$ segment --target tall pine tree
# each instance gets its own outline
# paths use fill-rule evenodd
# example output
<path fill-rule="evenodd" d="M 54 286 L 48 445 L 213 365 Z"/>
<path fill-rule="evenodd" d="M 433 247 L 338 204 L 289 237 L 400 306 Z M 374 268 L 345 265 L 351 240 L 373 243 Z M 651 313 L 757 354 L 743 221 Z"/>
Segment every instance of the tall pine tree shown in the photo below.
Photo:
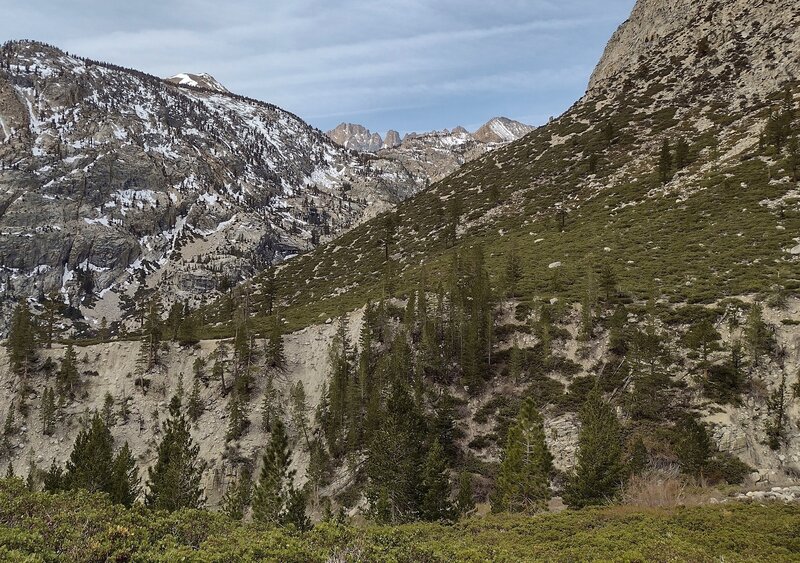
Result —
<path fill-rule="evenodd" d="M 534 513 L 545 509 L 550 496 L 549 478 L 553 468 L 551 455 L 546 444 L 542 417 L 537 410 L 532 399 L 528 399 L 524 402 L 514 425 L 510 427 L 492 501 L 492 512 L 511 512 Z"/>
<path fill-rule="evenodd" d="M 579 436 L 576 470 L 569 480 L 564 498 L 565 502 L 572 508 L 579 508 L 607 503 L 615 498 L 624 480 L 625 470 L 622 461 L 622 439 L 620 425 L 613 408 L 602 399 L 599 388 L 595 387 L 589 394 L 580 412 L 581 429 Z"/>
<path fill-rule="evenodd" d="M 149 507 L 172 511 L 184 508 L 201 508 L 204 502 L 201 484 L 202 475 L 206 464 L 199 459 L 199 446 L 195 444 L 191 436 L 188 422 L 180 412 L 180 401 L 174 396 L 169 407 L 170 417 L 164 424 L 164 435 L 158 447 L 156 464 L 148 470 L 147 492 L 145 496 L 145 504 Z"/>

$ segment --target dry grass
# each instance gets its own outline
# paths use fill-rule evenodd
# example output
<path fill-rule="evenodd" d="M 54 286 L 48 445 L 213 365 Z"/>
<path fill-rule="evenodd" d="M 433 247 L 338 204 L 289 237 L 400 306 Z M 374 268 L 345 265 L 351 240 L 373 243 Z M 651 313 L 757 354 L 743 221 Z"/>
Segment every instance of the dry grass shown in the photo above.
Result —
<path fill-rule="evenodd" d="M 708 486 L 702 481 L 682 475 L 675 470 L 650 471 L 630 479 L 623 492 L 622 499 L 624 504 L 637 507 L 646 508 L 686 506 L 695 506 L 707 504 L 714 498 L 718 498 L 720 494 L 718 490 Z"/>

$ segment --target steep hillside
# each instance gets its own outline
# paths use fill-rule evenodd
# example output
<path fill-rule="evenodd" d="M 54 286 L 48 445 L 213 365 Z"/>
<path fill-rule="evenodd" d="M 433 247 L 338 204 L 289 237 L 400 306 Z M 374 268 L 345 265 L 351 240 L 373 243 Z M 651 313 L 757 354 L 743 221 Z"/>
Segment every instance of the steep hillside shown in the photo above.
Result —
<path fill-rule="evenodd" d="M 470 448 L 483 461 L 497 460 L 495 446 L 521 397 L 533 395 L 573 445 L 576 425 L 575 410 L 596 377 L 624 413 L 632 435 L 642 431 L 655 449 L 660 440 L 652 422 L 674 429 L 687 409 L 710 423 L 718 446 L 737 454 L 770 481 L 793 479 L 798 467 L 797 404 L 787 389 L 796 388 L 799 355 L 795 299 L 800 288 L 800 159 L 795 138 L 798 130 L 798 11 L 794 3 L 692 3 L 692 8 L 643 1 L 612 41 L 584 98 L 554 122 L 469 164 L 387 214 L 282 267 L 277 274 L 277 293 L 290 327 L 302 327 L 390 296 L 420 300 L 421 291 L 432 295 L 428 306 L 457 327 L 443 330 L 442 356 L 447 364 L 446 384 L 470 388 L 469 415 L 461 414 Z M 495 316 L 488 342 L 482 382 L 470 378 L 470 314 L 477 265 L 486 269 L 495 300 L 506 305 Z M 691 343 L 706 318 L 713 325 L 715 352 L 701 359 Z M 747 28 L 718 37 L 701 34 L 707 22 L 723 16 Z M 503 378 L 512 368 L 508 350 L 520 346 L 525 383 L 512 385 Z M 214 322 L 210 334 L 231 334 L 232 325 L 218 307 L 203 311 Z M 711 381 L 732 369 L 747 381 L 733 384 L 735 399 L 718 394 L 730 384 Z M 781 412 L 781 444 L 766 449 L 774 413 Z M 662 404 L 647 415 L 636 405 L 647 404 L 643 392 Z M 425 345 L 412 341 L 412 357 L 425 361 Z M 758 302 L 772 306 L 761 326 Z M 750 358 L 743 369 L 739 354 L 751 344 Z M 561 446 L 565 467 L 570 463 L 569 445 Z M 453 356 L 448 338 L 464 344 Z M 654 365 L 652 375 L 643 376 L 642 365 Z M 762 329 L 772 336 L 758 344 Z M 783 407 L 775 412 L 776 392 Z M 758 360 L 762 344 L 767 361 Z M 255 294 L 267 291 L 256 282 Z M 649 338 L 659 344 L 648 351 Z"/>
<path fill-rule="evenodd" d="M 486 248 L 488 265 L 499 283 L 506 257 L 515 249 L 524 272 L 518 289 L 525 298 L 554 294 L 580 300 L 587 272 L 603 262 L 612 265 L 623 289 L 636 296 L 647 297 L 656 289 L 673 302 L 696 302 L 796 285 L 798 260 L 796 180 L 786 139 L 778 152 L 766 128 L 772 114 L 782 110 L 788 90 L 796 107 L 798 66 L 797 11 L 792 2 L 725 5 L 724 13 L 739 5 L 738 21 L 752 29 L 746 34 L 730 34 L 726 43 L 710 47 L 696 44 L 696 26 L 684 26 L 649 43 L 643 52 L 638 41 L 622 42 L 628 30 L 637 30 L 656 15 L 666 18 L 681 11 L 640 1 L 630 21 L 615 35 L 585 97 L 565 114 L 521 140 L 481 158 L 397 208 L 396 238 L 391 253 L 400 291 L 414 284 L 425 269 L 430 277 L 446 266 L 454 249 L 481 243 Z M 303 287 L 286 288 L 287 303 L 301 322 L 313 321 L 323 307 L 327 315 L 380 293 L 386 262 L 379 243 L 384 228 L 378 219 L 284 268 L 279 279 L 308 279 Z M 659 162 L 664 140 L 671 146 L 667 183 L 660 178 Z M 721 4 L 703 1 L 690 11 L 696 19 L 701 5 L 708 11 Z M 676 148 L 682 138 L 689 145 L 677 164 Z M 757 94 L 749 85 L 764 84 Z M 457 237 L 448 236 L 455 222 Z M 626 70 L 609 71 L 609 64 Z"/>
<path fill-rule="evenodd" d="M 246 278 L 273 262 L 303 251 L 354 226 L 365 217 L 372 205 L 394 203 L 410 194 L 414 184 L 397 175 L 383 176 L 356 154 L 342 149 L 295 116 L 274 106 L 236 96 L 193 80 L 165 81 L 136 72 L 71 56 L 51 47 L 31 42 L 5 43 L 0 54 L 0 122 L 2 129 L 0 184 L 4 193 L 0 211 L 0 263 L 3 267 L 3 301 L 7 303 L 56 291 L 97 323 L 103 316 L 110 322 L 126 316 L 134 297 L 158 287 L 168 302 L 180 299 L 194 304 L 212 295 L 218 287 Z"/>
<path fill-rule="evenodd" d="M 457 471 L 471 502 L 496 501 L 502 455 L 517 430 L 537 435 L 550 451 L 538 510 L 552 494 L 569 496 L 583 422 L 579 410 L 590 400 L 605 407 L 609 450 L 617 451 L 611 492 L 596 501 L 620 497 L 619 483 L 648 471 L 752 489 L 796 482 L 800 473 L 800 298 L 800 153 L 799 12 L 794 1 L 742 2 L 642 0 L 609 45 L 585 96 L 563 115 L 517 141 L 489 152 L 384 214 L 355 227 L 333 241 L 235 287 L 209 305 L 162 320 L 154 311 L 142 322 L 139 342 L 105 341 L 81 349 L 81 383 L 66 389 L 62 369 L 51 384 L 63 347 L 31 351 L 28 363 L 15 361 L 2 381 L 9 391 L 0 406 L 25 418 L 7 434 L 6 454 L 16 469 L 65 459 L 79 427 L 78 413 L 100 408 L 106 391 L 137 409 L 147 427 L 115 421 L 114 434 L 131 442 L 142 467 L 151 464 L 170 396 L 195 385 L 204 403 L 192 433 L 212 469 L 203 477 L 212 503 L 259 468 L 267 432 L 260 426 L 262 404 L 287 423 L 297 483 L 308 482 L 309 506 L 319 515 L 329 506 L 389 522 L 440 518 L 425 505 L 454 493 Z M 53 436 L 42 436 L 37 421 L 50 388 L 66 398 Z M 209 103 L 222 95 L 188 91 Z M 276 349 L 285 342 L 285 366 Z"/>

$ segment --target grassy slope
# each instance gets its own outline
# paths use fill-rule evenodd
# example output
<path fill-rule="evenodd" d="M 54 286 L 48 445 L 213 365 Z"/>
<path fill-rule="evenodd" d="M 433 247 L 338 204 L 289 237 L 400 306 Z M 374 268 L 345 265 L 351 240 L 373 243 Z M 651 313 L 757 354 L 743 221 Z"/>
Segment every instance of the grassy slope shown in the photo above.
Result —
<path fill-rule="evenodd" d="M 771 148 L 760 150 L 752 138 L 781 97 L 780 93 L 742 112 L 733 113 L 722 103 L 688 104 L 682 110 L 653 100 L 660 88 L 644 87 L 623 99 L 616 99 L 607 105 L 581 102 L 555 121 L 519 141 L 465 166 L 458 172 L 396 208 L 399 223 L 397 242 L 391 249 L 398 274 L 397 290 L 400 294 L 414 286 L 423 275 L 433 283 L 446 270 L 454 250 L 444 236 L 448 201 L 458 193 L 463 207 L 456 250 L 483 244 L 494 283 L 500 285 L 506 257 L 514 248 L 523 266 L 522 299 L 557 296 L 576 301 L 583 295 L 588 274 L 604 261 L 613 265 L 623 290 L 637 297 L 649 297 L 655 289 L 675 302 L 709 302 L 726 296 L 768 291 L 775 283 L 795 290 L 798 286 L 798 261 L 786 252 L 800 228 L 800 197 L 788 198 L 781 207 L 770 208 L 761 202 L 783 198 L 795 187 L 787 176 L 785 160 Z M 291 260 L 278 272 L 278 284 L 291 328 L 298 328 L 357 307 L 383 294 L 384 255 L 382 218 L 375 219 L 309 254 Z M 659 182 L 656 162 L 661 140 L 690 139 L 692 163 L 664 188 Z M 556 224 L 556 209 L 560 206 L 569 210 L 563 233 Z M 218 306 L 212 310 L 212 322 L 226 322 L 230 313 Z M 593 153 L 599 156 L 598 174 L 588 175 L 588 158 Z M 609 144 L 603 129 L 609 121 L 615 126 L 613 141 Z M 227 334 L 230 330 L 223 325 L 212 331 L 213 336 Z M 729 151 L 745 138 L 746 151 Z M 701 120 L 709 125 L 703 132 L 693 128 Z M 556 260 L 563 263 L 557 272 L 547 267 Z"/>
<path fill-rule="evenodd" d="M 800 559 L 800 509 L 795 505 L 772 504 L 764 505 L 731 504 L 672 510 L 637 510 L 621 507 L 535 516 L 501 516 L 467 520 L 453 526 L 419 524 L 387 528 L 375 527 L 359 528 L 322 524 L 306 535 L 242 524 L 218 514 L 200 511 L 186 511 L 173 514 L 153 513 L 139 507 L 129 511 L 109 504 L 104 497 L 84 493 L 55 495 L 27 492 L 20 480 L 0 481 L 0 559 L 7 561 L 104 561 L 108 560 L 185 561 L 236 561 L 259 560 L 291 562 L 331 561 L 381 561 L 435 562 L 454 561 L 578 561 L 601 560 L 630 561 L 790 561 Z"/>

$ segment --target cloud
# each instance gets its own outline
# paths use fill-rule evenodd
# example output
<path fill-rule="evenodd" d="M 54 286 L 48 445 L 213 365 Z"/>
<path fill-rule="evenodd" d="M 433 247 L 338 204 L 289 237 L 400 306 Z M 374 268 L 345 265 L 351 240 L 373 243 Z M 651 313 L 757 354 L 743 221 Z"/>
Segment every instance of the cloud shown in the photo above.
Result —
<path fill-rule="evenodd" d="M 549 115 L 578 98 L 606 41 L 617 24 L 626 18 L 635 0 L 505 0 L 497 4 L 474 0 L 292 0 L 234 0 L 221 3 L 216 0 L 143 0 L 133 3 L 81 0 L 65 3 L 43 0 L 29 0 L 6 9 L 6 25 L 24 37 L 44 40 L 76 53 L 166 76 L 182 71 L 209 72 L 234 91 L 282 105 L 324 128 L 350 116 L 369 120 L 367 124 L 382 130 L 425 119 L 428 129 L 450 127 L 454 118 L 463 123 L 478 123 L 484 117 L 506 112 L 511 117 Z"/>

